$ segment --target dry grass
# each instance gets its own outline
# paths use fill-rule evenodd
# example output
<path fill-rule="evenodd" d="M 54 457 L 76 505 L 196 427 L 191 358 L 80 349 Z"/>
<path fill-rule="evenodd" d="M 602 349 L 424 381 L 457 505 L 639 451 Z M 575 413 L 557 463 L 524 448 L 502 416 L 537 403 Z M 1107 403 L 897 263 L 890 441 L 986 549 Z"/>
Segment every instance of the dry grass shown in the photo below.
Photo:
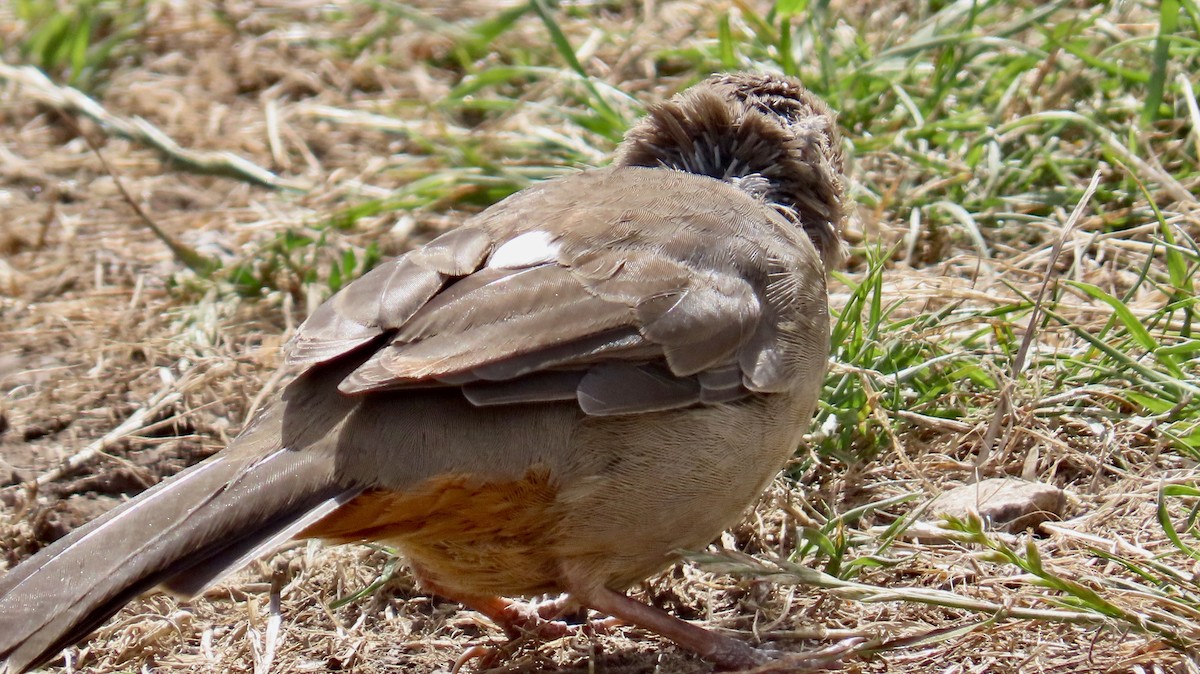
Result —
<path fill-rule="evenodd" d="M 690 619 L 801 649 L 860 635 L 879 650 L 846 660 L 848 672 L 1195 672 L 1200 632 L 1196 562 L 1170 540 L 1158 518 L 1163 484 L 1196 485 L 1198 364 L 1193 334 L 1196 218 L 1197 123 L 1184 82 L 1168 78 L 1165 97 L 1176 117 L 1139 122 L 1148 82 L 1087 62 L 1075 50 L 1078 39 L 1114 39 L 1104 58 L 1157 77 L 1149 44 L 1161 20 L 1157 8 L 1059 3 L 1054 20 L 1021 22 L 988 2 L 977 26 L 954 26 L 944 50 L 914 45 L 925 25 L 951 12 L 917 3 L 835 3 L 802 16 L 793 35 L 801 75 L 841 110 L 854 157 L 853 260 L 833 295 L 846 321 L 818 433 L 726 545 L 764 559 L 788 559 L 882 589 L 935 588 L 1010 608 L 1054 609 L 1085 616 L 1079 621 L 1033 620 L 805 587 L 779 568 L 731 575 L 680 565 L 636 590 L 643 598 Z M 313 305 L 379 255 L 397 254 L 527 183 L 577 166 L 600 163 L 640 104 L 659 99 L 713 68 L 781 61 L 779 22 L 762 3 L 577 4 L 552 13 L 592 81 L 580 80 L 550 43 L 546 24 L 528 11 L 486 43 L 472 29 L 503 14 L 493 3 L 233 2 L 93 4 L 99 29 L 75 66 L 34 48 L 47 24 L 15 13 L 47 2 L 0 7 L 0 54 L 9 66 L 39 64 L 61 83 L 71 79 L 121 120 L 142 117 L 187 150 L 234 153 L 303 190 L 273 189 L 169 165 L 142 141 L 123 138 L 9 78 L 0 84 L 0 480 L 0 546 L 9 564 L 119 501 L 225 445 L 279 366 L 279 345 Z M 132 604 L 71 657 L 70 668 L 101 672 L 155 667 L 155 671 L 445 671 L 468 644 L 500 640 L 498 629 L 454 604 L 418 594 L 403 571 L 367 596 L 335 610 L 328 603 L 370 585 L 389 561 L 379 550 L 298 545 L 185 605 L 159 596 Z M 896 524 L 930 498 L 977 475 L 1024 475 L 1068 490 L 1063 521 L 1026 535 L 960 533 L 954 542 L 931 543 Z M 519 648 L 499 671 L 704 672 L 710 667 L 657 638 L 629 630 Z M 116 181 L 170 238 L 223 267 L 210 274 L 191 271 L 137 219 Z M 1174 361 L 1142 345 L 1105 302 L 1070 280 L 1116 296 Z M 1023 371 L 1011 368 L 1049 265 L 1055 276 Z M 1095 171 L 1103 178 L 1055 261 L 1051 250 Z M 1127 614 L 1108 616 L 1046 579 L 1073 581 Z M 1194 45 L 1181 40 L 1167 75 L 1191 76 Z M 1012 403 L 990 448 L 982 444 L 1007 384 Z M 1196 504 L 1186 493 L 1163 506 L 1180 527 Z M 1171 269 L 1162 232 L 1175 232 L 1185 275 Z M 1074 22 L 1086 26 L 1051 50 L 1046 31 Z M 1089 334 L 1130 356 L 1116 360 L 1086 341 Z M 1104 133 L 1045 114 L 1078 113 Z M 95 450 L 69 471 L 51 472 L 90 446 Z M 1184 11 L 1180 35 L 1195 41 L 1194 17 Z M 870 503 L 880 506 L 849 522 L 838 515 Z M 111 436 L 140 410 L 146 417 L 129 432 Z M 1026 566 L 1031 548 L 1040 555 L 1042 577 Z M 990 78 L 1015 67 L 1012 87 Z M 107 169 L 80 134 L 101 147 Z"/>

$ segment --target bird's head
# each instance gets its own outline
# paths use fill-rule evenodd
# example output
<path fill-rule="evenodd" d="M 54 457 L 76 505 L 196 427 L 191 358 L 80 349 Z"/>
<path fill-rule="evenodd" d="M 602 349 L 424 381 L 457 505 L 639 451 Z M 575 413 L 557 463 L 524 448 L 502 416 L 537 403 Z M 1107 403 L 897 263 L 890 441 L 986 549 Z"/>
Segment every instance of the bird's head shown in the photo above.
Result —
<path fill-rule="evenodd" d="M 774 74 L 738 73 L 715 75 L 660 104 L 651 107 L 646 117 L 630 130 L 616 153 L 615 165 L 674 168 L 731 182 L 776 208 L 806 231 L 829 270 L 838 266 L 842 256 L 841 228 L 844 195 L 843 158 L 835 115 L 824 102 L 792 78 Z"/>

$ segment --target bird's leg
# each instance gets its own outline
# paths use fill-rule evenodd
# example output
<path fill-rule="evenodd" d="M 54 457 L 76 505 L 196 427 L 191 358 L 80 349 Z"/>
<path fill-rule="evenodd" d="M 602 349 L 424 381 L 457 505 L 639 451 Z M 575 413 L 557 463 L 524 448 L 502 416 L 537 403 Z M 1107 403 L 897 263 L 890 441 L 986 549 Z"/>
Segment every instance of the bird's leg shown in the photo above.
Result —
<path fill-rule="evenodd" d="M 565 594 L 551 600 L 539 602 L 521 602 L 495 596 L 478 596 L 449 590 L 435 582 L 414 565 L 413 571 L 421 587 L 426 591 L 459 603 L 482 614 L 504 630 L 510 639 L 510 643 L 498 648 L 476 645 L 467 648 L 456 660 L 450 672 L 457 673 L 469 662 L 478 659 L 480 668 L 486 669 L 506 655 L 507 647 L 517 640 L 526 637 L 532 637 L 540 641 L 548 641 L 575 634 L 582 626 L 569 624 L 560 618 L 579 608 L 580 604 Z M 587 622 L 588 629 L 597 632 L 604 632 L 616 623 L 611 619 Z"/>
<path fill-rule="evenodd" d="M 479 596 L 449 590 L 435 582 L 414 565 L 412 570 L 423 590 L 456 602 L 482 614 L 504 630 L 510 641 L 499 647 L 474 644 L 465 649 L 455 661 L 450 670 L 451 674 L 458 674 L 469 662 L 476 661 L 479 669 L 487 669 L 510 654 L 512 645 L 523 636 L 532 635 L 541 640 L 555 639 L 570 633 L 570 626 L 563 622 L 548 619 L 539 614 L 535 607 L 496 596 Z"/>
<path fill-rule="evenodd" d="M 610 618 L 589 621 L 583 625 L 571 624 L 561 619 L 579 605 L 568 594 L 544 602 L 526 602 L 497 597 L 484 597 L 464 596 L 433 589 L 436 594 L 460 603 L 483 614 L 503 629 L 509 637 L 514 639 L 524 636 L 532 636 L 542 641 L 547 641 L 575 634 L 583 627 L 597 633 L 603 633 L 621 621 Z"/>
<path fill-rule="evenodd" d="M 739 640 L 712 632 L 674 617 L 659 609 L 629 598 L 625 595 L 603 587 L 583 591 L 573 590 L 574 597 L 596 610 L 657 633 L 692 651 L 724 668 L 741 669 L 766 662 L 769 658 L 761 657 L 756 649 Z"/>
<path fill-rule="evenodd" d="M 572 633 L 572 627 L 564 622 L 540 616 L 537 606 L 529 603 L 517 602 L 499 597 L 481 597 L 457 595 L 437 588 L 435 593 L 458 602 L 484 615 L 503 629 L 509 638 L 509 642 L 498 647 L 475 644 L 468 647 L 459 656 L 451 669 L 451 674 L 456 674 L 469 662 L 477 659 L 479 669 L 488 669 L 509 655 L 515 642 L 525 636 L 532 636 L 542 641 L 555 639 Z"/>
<path fill-rule="evenodd" d="M 589 620 L 585 619 L 587 610 L 572 595 L 564 593 L 552 599 L 547 599 L 540 601 L 531 601 L 524 604 L 545 620 L 559 620 L 567 623 L 573 628 L 585 628 L 594 633 L 602 634 L 623 623 L 619 618 L 609 617 Z"/>
<path fill-rule="evenodd" d="M 435 592 L 440 595 L 458 602 L 484 615 L 503 629 L 508 636 L 514 639 L 524 636 L 533 636 L 543 641 L 556 639 L 574 633 L 574 627 L 558 619 L 558 614 L 543 615 L 537 604 L 515 601 L 499 597 L 478 597 L 458 596 L 440 591 Z"/>
<path fill-rule="evenodd" d="M 565 594 L 549 600 L 538 602 L 522 602 L 496 596 L 480 596 L 449 589 L 432 579 L 430 574 L 416 564 L 411 564 L 411 569 L 420 587 L 428 592 L 459 603 L 482 614 L 504 630 L 510 638 L 515 639 L 524 636 L 532 636 L 542 641 L 547 641 L 574 634 L 580 628 L 561 619 L 579 609 L 581 605 L 570 596 Z M 603 632 L 617 623 L 609 619 L 590 621 L 586 626 L 597 632 Z"/>
<path fill-rule="evenodd" d="M 552 600 L 541 602 L 518 602 L 499 597 L 479 597 L 458 595 L 439 589 L 434 591 L 441 596 L 451 599 L 483 614 L 503 629 L 510 638 L 509 642 L 499 647 L 492 647 L 476 644 L 465 649 L 456 660 L 450 674 L 457 674 L 469 661 L 478 660 L 479 669 L 488 669 L 509 654 L 514 643 L 523 637 L 531 636 L 540 641 L 548 641 L 577 633 L 581 626 L 569 624 L 558 619 L 578 606 L 569 596 L 564 595 Z M 607 631 L 614 623 L 610 620 L 596 620 L 587 624 L 588 628 L 597 632 Z"/>
<path fill-rule="evenodd" d="M 848 642 L 812 653 L 789 653 L 753 647 L 743 641 L 713 632 L 675 617 L 657 608 L 638 602 L 607 587 L 569 587 L 572 596 L 586 606 L 629 623 L 657 633 L 694 652 L 725 670 L 741 670 L 762 666 L 754 671 L 784 671 L 793 672 L 803 669 L 837 666 L 840 658 L 852 644 Z"/>
<path fill-rule="evenodd" d="M 540 601 L 532 601 L 528 602 L 529 607 L 533 610 L 542 618 L 549 620 L 556 620 L 572 614 L 580 610 L 580 605 L 569 595 L 565 594 L 561 594 L 553 599 L 547 599 Z"/>

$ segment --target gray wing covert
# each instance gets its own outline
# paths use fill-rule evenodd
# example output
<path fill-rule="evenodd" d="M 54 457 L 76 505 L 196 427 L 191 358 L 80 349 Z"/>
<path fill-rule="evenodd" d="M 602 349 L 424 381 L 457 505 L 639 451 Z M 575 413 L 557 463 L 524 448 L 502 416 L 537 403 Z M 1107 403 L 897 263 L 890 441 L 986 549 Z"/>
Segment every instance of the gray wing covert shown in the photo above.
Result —
<path fill-rule="evenodd" d="M 487 212 L 422 248 L 380 266 L 344 289 L 315 311 L 290 344 L 289 363 L 307 365 L 332 360 L 374 341 L 374 352 L 338 386 L 347 395 L 402 388 L 458 386 L 476 406 L 575 399 L 588 415 L 624 414 L 731 401 L 757 390 L 775 390 L 780 384 L 769 359 L 779 344 L 772 327 L 776 312 L 768 299 L 772 256 L 752 230 L 778 226 L 767 209 L 720 181 L 654 169 L 591 172 L 556 181 L 507 201 L 501 214 Z M 675 182 L 694 180 L 702 190 L 679 190 Z M 688 198 L 664 201 L 663 194 L 682 193 Z M 578 197 L 620 193 L 620 199 Z"/>

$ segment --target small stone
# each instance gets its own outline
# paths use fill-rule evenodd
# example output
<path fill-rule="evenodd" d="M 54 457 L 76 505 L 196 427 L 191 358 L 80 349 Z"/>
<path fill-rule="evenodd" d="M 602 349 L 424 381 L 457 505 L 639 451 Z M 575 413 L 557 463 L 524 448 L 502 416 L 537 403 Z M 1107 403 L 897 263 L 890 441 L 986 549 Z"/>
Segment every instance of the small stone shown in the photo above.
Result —
<path fill-rule="evenodd" d="M 964 518 L 971 512 L 978 513 L 988 530 L 1016 533 L 1036 527 L 1044 521 L 1061 519 L 1065 505 L 1065 492 L 1052 485 L 1006 477 L 986 479 L 977 483 L 960 486 L 940 495 L 933 500 L 926 511 L 930 516 Z"/>

